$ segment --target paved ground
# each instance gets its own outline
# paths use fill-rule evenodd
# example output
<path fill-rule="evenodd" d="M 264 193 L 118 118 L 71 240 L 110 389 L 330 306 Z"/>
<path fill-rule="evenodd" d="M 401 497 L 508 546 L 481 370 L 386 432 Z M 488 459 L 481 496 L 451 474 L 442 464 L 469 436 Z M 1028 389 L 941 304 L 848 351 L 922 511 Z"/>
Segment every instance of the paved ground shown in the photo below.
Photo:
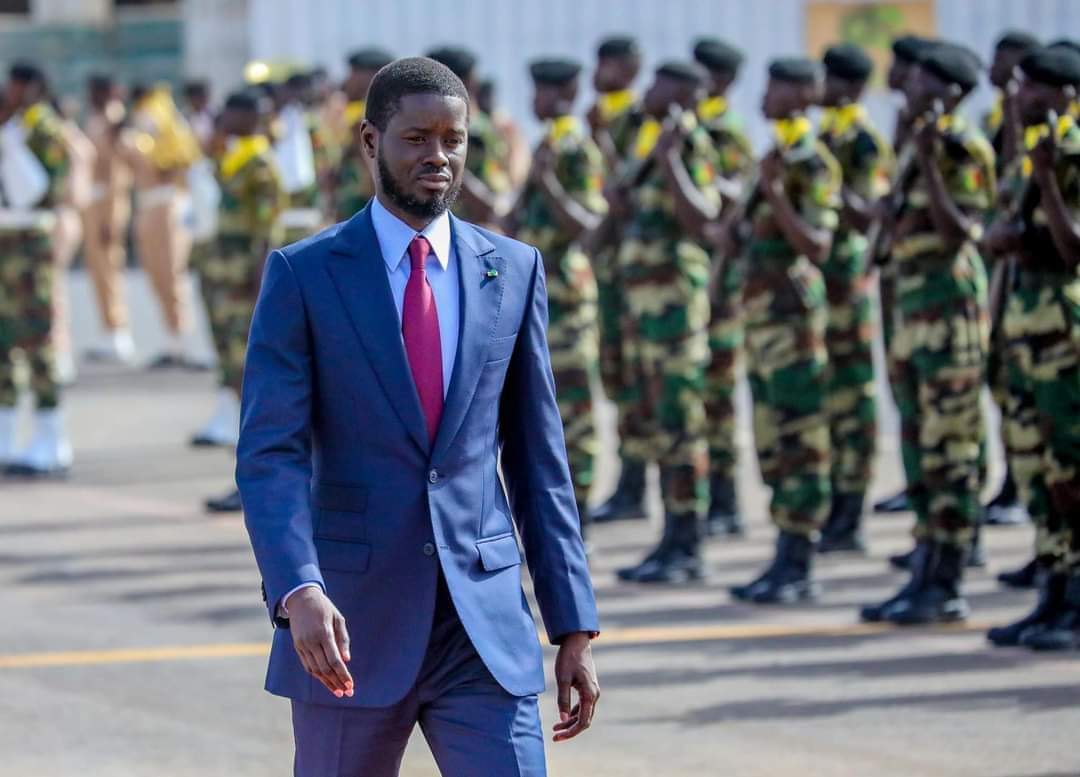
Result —
<path fill-rule="evenodd" d="M 906 547 L 910 516 L 873 518 L 871 558 L 827 560 L 821 567 L 828 591 L 820 603 L 805 609 L 756 609 L 730 603 L 724 587 L 748 578 L 767 557 L 772 534 L 763 517 L 765 493 L 750 460 L 740 484 L 753 528 L 748 540 L 709 546 L 710 582 L 686 588 L 646 589 L 616 583 L 612 569 L 636 559 L 655 535 L 656 525 L 622 525 L 598 531 L 595 574 L 606 632 L 595 648 L 604 694 L 597 726 L 579 741 L 549 748 L 553 776 L 833 775 L 1028 777 L 1080 774 L 1080 657 L 1041 657 L 987 648 L 981 629 L 1024 612 L 1030 596 L 998 590 L 991 573 L 1026 560 L 1032 538 L 1027 528 L 991 532 L 991 569 L 974 575 L 969 585 L 976 621 L 964 628 L 901 632 L 857 626 L 855 606 L 890 594 L 901 579 L 885 570 L 884 556 Z M 79 459 L 72 480 L 62 484 L 0 484 L 0 775 L 44 777 L 94 776 L 287 775 L 292 754 L 287 704 L 261 692 L 269 627 L 258 594 L 258 578 L 239 518 L 204 517 L 198 502 L 228 485 L 232 463 L 226 453 L 190 451 L 184 439 L 211 409 L 213 380 L 207 375 L 161 374 L 87 370 L 69 395 Z M 890 423 L 886 423 L 879 494 L 900 482 Z M 405 777 L 436 773 L 419 735 L 406 758 Z M 92 331 L 83 284 L 74 286 L 76 340 L 83 343 Z M 144 305 L 137 315 L 147 322 L 142 344 L 152 346 L 154 323 Z M 543 701 L 547 726 L 554 720 L 554 700 Z M 605 459 L 603 481 L 610 483 L 610 459 Z"/>

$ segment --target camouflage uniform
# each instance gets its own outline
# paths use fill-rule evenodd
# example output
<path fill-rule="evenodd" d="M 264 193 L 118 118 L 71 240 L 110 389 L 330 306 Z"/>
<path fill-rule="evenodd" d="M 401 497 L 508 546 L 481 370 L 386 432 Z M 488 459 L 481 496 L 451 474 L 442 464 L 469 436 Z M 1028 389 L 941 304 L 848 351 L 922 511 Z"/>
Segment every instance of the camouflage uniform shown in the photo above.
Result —
<path fill-rule="evenodd" d="M 15 351 L 20 350 L 29 367 L 30 387 L 39 411 L 56 408 L 59 403 L 59 388 L 54 374 L 55 366 L 53 350 L 50 342 L 53 317 L 53 295 L 52 225 L 45 214 L 41 224 L 23 227 L 0 227 L 0 408 L 12 408 L 16 405 Z M 47 193 L 34 210 L 49 211 L 60 202 L 69 170 L 69 161 L 59 118 L 46 103 L 39 103 L 26 110 L 21 120 L 27 146 L 44 168 L 49 180 Z"/>
<path fill-rule="evenodd" d="M 288 198 L 283 189 L 270 151 L 268 147 L 250 157 L 235 171 L 229 169 L 229 154 L 225 155 L 218 170 L 222 194 L 219 216 L 216 258 L 207 262 L 203 270 L 202 289 L 219 361 L 221 385 L 240 393 L 248 333 L 259 286 L 262 265 L 269 247 L 280 244 L 281 234 L 276 222 Z"/>
<path fill-rule="evenodd" d="M 706 412 L 709 423 L 708 428 L 710 472 L 714 480 L 735 481 L 737 461 L 735 399 L 738 368 L 743 348 L 744 335 L 741 308 L 742 283 L 741 266 L 738 262 L 726 262 L 724 277 L 718 279 L 713 290 L 709 331 L 710 362 L 706 374 Z M 715 147 L 719 175 L 728 180 L 745 182 L 752 172 L 754 161 L 752 148 L 738 118 L 725 106 L 716 114 L 699 108 L 699 116 Z"/>
<path fill-rule="evenodd" d="M 292 210 L 319 210 L 322 205 L 320 182 L 327 171 L 329 164 L 329 149 L 322 130 L 317 126 L 317 117 L 309 111 L 305 118 L 311 143 L 316 174 L 316 180 L 309 186 L 288 196 L 287 209 Z M 291 226 L 282 230 L 281 239 L 283 243 L 288 244 L 301 240 L 317 231 L 317 226 L 313 228 L 305 226 Z"/>
<path fill-rule="evenodd" d="M 753 232 L 744 257 L 744 302 L 748 375 L 754 403 L 753 428 L 763 482 L 772 489 L 770 510 L 773 523 L 785 534 L 814 538 L 826 518 L 830 504 L 830 433 L 826 401 L 828 374 L 825 339 L 828 315 L 825 284 L 821 270 L 805 255 L 800 255 L 780 232 L 770 205 L 760 196 L 746 214 Z M 841 175 L 837 161 L 810 131 L 783 150 L 783 189 L 802 219 L 818 229 L 836 230 L 840 203 Z"/>
<path fill-rule="evenodd" d="M 826 333 L 829 378 L 827 404 L 831 433 L 832 461 L 831 478 L 834 494 L 865 495 L 872 479 L 877 425 L 873 357 L 874 318 L 866 235 L 842 220 L 834 236 L 829 258 L 822 266 L 828 303 L 828 321 Z M 888 192 L 891 167 L 891 149 L 870 122 L 860 106 L 849 106 L 829 116 L 822 129 L 821 140 L 839 162 L 845 186 L 867 202 L 873 203 Z"/>
<path fill-rule="evenodd" d="M 560 412 L 564 427 L 568 457 L 579 509 L 583 511 L 593 479 L 593 465 L 597 445 L 590 383 L 598 372 L 597 292 L 596 282 L 589 259 L 578 245 L 564 236 L 542 193 L 529 183 L 523 193 L 517 238 L 539 248 L 544 259 L 547 282 L 549 313 L 548 338 Z M 552 134 L 548 140 L 554 151 L 553 171 L 568 196 L 593 213 L 602 214 L 608 209 L 602 190 L 602 155 L 579 122 L 571 128 Z M 561 119 L 555 126 L 566 126 Z"/>
<path fill-rule="evenodd" d="M 897 277 L 894 330 L 891 346 L 896 375 L 894 389 L 901 418 L 902 450 L 910 500 L 917 516 L 916 538 L 950 546 L 965 545 L 971 538 L 981 511 L 979 500 L 981 450 L 985 434 L 979 405 L 989 338 L 986 271 L 975 244 L 977 233 L 958 247 L 947 246 L 932 225 L 926 184 L 917 168 L 899 220 L 892 252 Z M 978 220 L 991 207 L 995 194 L 994 153 L 983 136 L 959 117 L 947 116 L 940 121 L 942 138 L 936 161 L 952 199 L 967 213 Z"/>
<path fill-rule="evenodd" d="M 508 151 L 505 144 L 489 116 L 475 107 L 471 110 L 468 135 L 468 152 L 466 162 L 466 170 L 480 180 L 497 196 L 507 193 L 510 188 L 507 166 Z M 457 216 L 467 221 L 484 224 L 484 219 L 470 209 L 463 199 L 459 199 L 454 211 Z"/>
<path fill-rule="evenodd" d="M 1060 255 L 1050 235 L 1044 210 L 1035 196 L 1021 211 L 1025 227 L 1016 283 L 1008 297 L 1003 326 L 1008 393 L 1005 408 L 1005 437 L 1010 463 L 1024 501 L 1037 527 L 1036 553 L 1045 569 L 1075 576 L 1080 574 L 1080 278 Z M 1076 220 L 1080 218 L 1080 128 L 1072 126 L 1059 142 L 1060 157 L 1056 172 L 1059 187 Z M 1028 173 L 1021 159 L 1014 162 L 1006 176 L 1008 188 L 1025 190 Z"/>
<path fill-rule="evenodd" d="M 345 221 L 364 208 L 375 194 L 373 182 L 366 167 L 362 154 L 362 150 L 357 143 L 350 143 L 345 149 L 335 175 L 334 195 L 335 209 L 334 217 L 336 221 Z"/>
<path fill-rule="evenodd" d="M 688 238 L 675 217 L 673 195 L 668 191 L 663 172 L 653 164 L 634 193 L 633 215 L 617 254 L 616 267 L 622 295 L 621 346 L 623 404 L 627 411 L 624 423 L 629 434 L 623 445 L 627 458 L 659 461 L 665 511 L 671 516 L 704 515 L 708 505 L 708 453 L 704 399 L 705 369 L 709 361 L 708 344 L 709 304 L 708 294 L 709 254 L 700 244 Z M 707 133 L 689 112 L 683 115 L 689 132 L 682 151 L 682 162 L 704 196 L 719 204 L 719 195 L 715 187 L 715 151 Z"/>

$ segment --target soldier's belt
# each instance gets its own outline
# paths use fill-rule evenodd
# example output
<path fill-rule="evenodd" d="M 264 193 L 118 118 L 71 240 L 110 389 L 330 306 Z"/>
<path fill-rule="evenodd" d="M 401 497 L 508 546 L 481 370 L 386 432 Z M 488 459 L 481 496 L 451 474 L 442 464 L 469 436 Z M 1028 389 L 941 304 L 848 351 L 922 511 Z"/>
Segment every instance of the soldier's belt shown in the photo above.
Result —
<path fill-rule="evenodd" d="M 149 208 L 168 204 L 174 201 L 177 195 L 177 187 L 172 184 L 164 184 L 141 191 L 137 192 L 135 201 L 137 209 Z"/>
<path fill-rule="evenodd" d="M 279 219 L 280 226 L 287 230 L 298 230 L 303 229 L 312 230 L 316 230 L 321 226 L 322 220 L 322 216 L 321 211 L 317 208 L 294 208 L 283 211 Z"/>
<path fill-rule="evenodd" d="M 0 211 L 0 230 L 9 231 L 17 230 L 22 231 L 50 231 L 54 228 L 56 221 L 56 213 L 51 210 L 13 210 L 5 209 Z"/>

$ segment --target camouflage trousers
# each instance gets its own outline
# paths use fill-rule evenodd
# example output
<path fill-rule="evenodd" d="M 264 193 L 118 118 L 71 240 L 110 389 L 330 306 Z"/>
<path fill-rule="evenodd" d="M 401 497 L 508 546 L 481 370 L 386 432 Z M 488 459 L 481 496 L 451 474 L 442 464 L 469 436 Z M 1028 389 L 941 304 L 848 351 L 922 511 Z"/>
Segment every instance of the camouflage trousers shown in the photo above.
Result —
<path fill-rule="evenodd" d="M 627 437 L 622 443 L 625 456 L 640 460 L 657 460 L 660 468 L 662 494 L 665 511 L 671 515 L 704 514 L 709 501 L 707 427 L 704 399 L 705 369 L 708 362 L 708 253 L 691 241 L 642 241 L 630 239 L 621 246 L 617 260 L 624 308 L 621 323 L 622 374 L 621 381 Z"/>
<path fill-rule="evenodd" d="M 867 263 L 865 238 L 860 235 L 837 236 L 829 259 L 822 266 L 828 304 L 828 317 L 825 341 L 828 355 L 828 384 L 826 405 L 830 421 L 832 458 L 831 477 L 834 490 L 842 494 L 864 494 L 871 484 L 876 447 L 877 413 L 874 382 L 873 341 L 874 334 L 873 307 Z"/>
<path fill-rule="evenodd" d="M 981 514 L 979 495 L 984 454 L 985 429 L 980 404 L 989 334 L 986 300 L 986 278 L 982 260 L 970 244 L 952 257 L 924 257 L 910 260 L 898 277 L 892 355 L 895 373 L 894 389 L 901 422 L 902 454 L 910 499 L 917 518 L 915 538 L 956 545 L 966 545 Z"/>
<path fill-rule="evenodd" d="M 1036 525 L 1036 552 L 1041 562 L 1056 571 L 1080 573 L 1080 279 L 1062 274 L 1022 272 L 1018 286 L 1008 298 L 1003 330 L 1007 348 L 1008 395 L 1005 410 L 1005 437 L 1010 463 L 1022 497 Z"/>
<path fill-rule="evenodd" d="M 38 409 L 52 409 L 59 404 L 59 387 L 55 375 L 55 362 L 51 339 L 53 320 L 53 280 L 54 270 L 51 234 L 42 230 L 12 230 L 0 232 L 0 407 L 14 407 L 17 400 L 16 370 L 17 356 L 21 354 L 28 368 L 30 389 Z"/>
<path fill-rule="evenodd" d="M 220 382 L 223 387 L 231 388 L 239 394 L 241 390 L 248 335 L 257 295 L 263 258 L 260 246 L 254 246 L 247 237 L 220 236 L 217 241 L 217 256 L 206 259 L 200 269 L 202 294 L 208 315 L 212 337 L 218 357 Z"/>
<path fill-rule="evenodd" d="M 706 373 L 706 413 L 708 420 L 708 439 L 710 474 L 716 480 L 734 481 L 737 471 L 737 452 L 735 400 L 738 378 L 738 371 L 743 360 L 744 338 L 742 303 L 742 263 L 728 260 L 722 269 L 722 275 L 717 279 L 711 299 L 711 318 L 709 328 L 710 361 Z"/>
<path fill-rule="evenodd" d="M 830 434 L 826 398 L 828 383 L 826 344 L 827 308 L 823 274 L 805 258 L 771 256 L 752 246 L 748 259 L 744 294 L 747 371 L 753 399 L 753 428 L 760 469 L 765 483 L 771 490 L 770 516 L 779 530 L 814 537 L 828 515 L 831 497 L 830 468 Z"/>
<path fill-rule="evenodd" d="M 548 341 L 556 388 L 556 398 L 562 420 L 569 463 L 579 510 L 584 509 L 594 478 L 594 462 L 598 444 L 596 434 L 591 386 L 598 372 L 597 289 L 589 258 L 579 250 L 571 248 L 561 256 L 545 256 L 548 298 Z"/>
<path fill-rule="evenodd" d="M 628 444 L 633 449 L 642 449 L 641 443 L 636 445 L 630 440 L 635 428 L 628 420 L 633 411 L 633 387 L 624 384 L 623 342 L 627 334 L 623 331 L 624 305 L 622 285 L 618 268 L 618 251 L 612 247 L 599 252 L 594 259 L 598 298 L 599 352 L 599 368 L 602 387 L 607 398 L 615 404 L 616 409 L 620 459 L 627 458 L 626 448 Z"/>

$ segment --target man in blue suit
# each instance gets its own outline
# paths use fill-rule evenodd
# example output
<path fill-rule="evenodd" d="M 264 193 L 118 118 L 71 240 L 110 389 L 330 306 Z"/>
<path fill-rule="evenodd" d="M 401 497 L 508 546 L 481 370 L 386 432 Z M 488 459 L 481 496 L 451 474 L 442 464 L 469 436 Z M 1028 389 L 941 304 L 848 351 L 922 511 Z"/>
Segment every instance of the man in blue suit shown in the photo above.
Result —
<path fill-rule="evenodd" d="M 599 625 L 581 535 L 546 341 L 547 309 L 543 264 L 536 249 L 457 220 L 447 212 L 461 184 L 467 147 L 469 104 L 464 86 L 447 68 L 427 58 L 398 60 L 379 71 L 370 86 L 362 137 L 378 196 L 351 220 L 270 255 L 249 338 L 237 473 L 247 524 L 275 629 L 266 688 L 292 700 L 297 775 L 396 776 L 408 737 L 419 722 L 444 776 L 545 775 L 544 753 L 537 698 L 544 685 L 541 647 L 521 584 L 519 536 L 549 640 L 560 647 L 555 667 L 560 717 L 553 739 L 569 740 L 590 726 L 599 693 L 590 647 Z"/>

